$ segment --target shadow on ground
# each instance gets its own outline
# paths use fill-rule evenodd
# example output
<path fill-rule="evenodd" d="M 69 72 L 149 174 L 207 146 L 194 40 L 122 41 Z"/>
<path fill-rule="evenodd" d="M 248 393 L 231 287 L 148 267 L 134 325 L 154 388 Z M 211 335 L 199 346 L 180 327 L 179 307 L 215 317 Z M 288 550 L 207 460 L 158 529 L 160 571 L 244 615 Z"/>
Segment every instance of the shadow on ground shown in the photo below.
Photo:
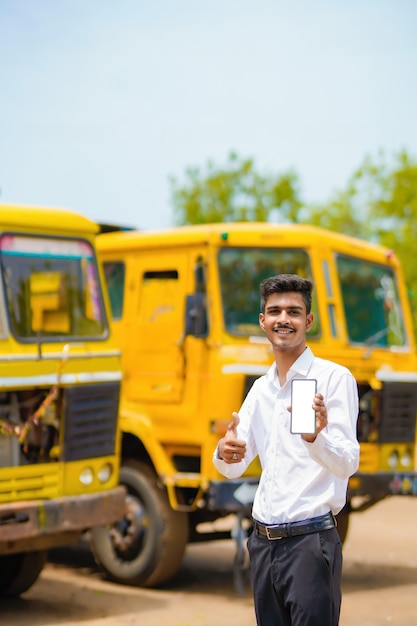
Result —
<path fill-rule="evenodd" d="M 237 566 L 235 562 L 235 544 L 231 541 L 223 541 L 219 542 L 190 544 L 187 548 L 183 563 L 177 574 L 168 582 L 157 588 L 168 591 L 178 591 L 192 593 L 205 593 L 209 594 L 234 595 L 242 597 L 251 596 L 251 589 L 247 557 L 241 567 Z M 50 550 L 48 560 L 57 568 L 68 567 L 83 575 L 105 580 L 105 576 L 96 564 L 87 542 L 82 541 L 74 546 Z"/>
<path fill-rule="evenodd" d="M 344 591 L 351 593 L 382 589 L 386 587 L 399 587 L 405 585 L 417 584 L 417 568 L 408 566 L 398 565 L 388 565 L 370 562 L 366 563 L 353 561 L 345 561 L 344 566 L 342 582 Z"/>

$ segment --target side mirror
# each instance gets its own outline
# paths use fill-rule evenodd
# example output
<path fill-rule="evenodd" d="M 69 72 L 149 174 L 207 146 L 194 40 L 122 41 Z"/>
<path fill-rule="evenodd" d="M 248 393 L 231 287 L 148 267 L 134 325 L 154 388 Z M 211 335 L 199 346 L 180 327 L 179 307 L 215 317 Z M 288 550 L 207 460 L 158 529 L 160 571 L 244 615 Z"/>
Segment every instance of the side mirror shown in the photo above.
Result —
<path fill-rule="evenodd" d="M 186 300 L 186 310 L 185 331 L 185 335 L 191 335 L 200 338 L 206 337 L 208 333 L 207 313 L 205 303 L 205 294 L 198 292 L 191 295 L 187 295 Z"/>

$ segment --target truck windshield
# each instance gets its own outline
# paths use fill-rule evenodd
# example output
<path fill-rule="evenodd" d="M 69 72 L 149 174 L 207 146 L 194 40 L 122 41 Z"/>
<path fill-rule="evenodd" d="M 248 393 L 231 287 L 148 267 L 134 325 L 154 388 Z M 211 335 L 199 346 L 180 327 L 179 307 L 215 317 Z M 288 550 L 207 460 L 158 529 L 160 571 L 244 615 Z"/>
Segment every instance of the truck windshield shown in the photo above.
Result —
<path fill-rule="evenodd" d="M 312 275 L 309 258 L 305 250 L 297 249 L 230 247 L 219 250 L 218 259 L 224 323 L 226 330 L 232 335 L 259 336 L 265 335 L 259 327 L 260 299 L 259 285 L 263 279 L 281 273 L 295 273 L 312 281 Z M 314 292 L 312 310 L 314 314 L 314 326 L 309 332 L 309 337 L 319 336 L 319 320 Z"/>
<path fill-rule="evenodd" d="M 336 260 L 343 301 L 347 330 L 350 342 L 372 346 L 404 346 L 406 342 L 406 337 L 400 301 L 394 272 L 390 267 L 342 255 L 338 255 Z"/>
<path fill-rule="evenodd" d="M 79 337 L 102 338 L 108 329 L 104 310 L 100 285 L 98 278 L 94 251 L 90 244 L 84 240 L 53 238 L 43 238 L 10 234 L 4 234 L 0 239 L 0 256 L 1 270 L 7 308 L 12 332 L 17 338 L 25 340 L 35 340 L 60 337 Z"/>

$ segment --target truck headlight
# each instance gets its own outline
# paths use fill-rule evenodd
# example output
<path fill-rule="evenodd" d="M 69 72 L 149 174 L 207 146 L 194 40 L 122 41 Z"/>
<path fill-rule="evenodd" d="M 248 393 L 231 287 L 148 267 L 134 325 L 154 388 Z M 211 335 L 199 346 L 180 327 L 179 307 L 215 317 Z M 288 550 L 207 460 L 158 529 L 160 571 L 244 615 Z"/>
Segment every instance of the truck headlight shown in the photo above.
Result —
<path fill-rule="evenodd" d="M 98 477 L 101 483 L 105 483 L 109 480 L 113 473 L 113 468 L 111 464 L 110 463 L 106 463 L 99 469 L 98 473 Z"/>
<path fill-rule="evenodd" d="M 91 468 L 87 467 L 82 470 L 79 476 L 79 479 L 81 483 L 85 486 L 87 486 L 91 485 L 94 479 L 94 476 L 93 471 Z"/>
<path fill-rule="evenodd" d="M 401 466 L 405 467 L 406 468 L 410 467 L 410 466 L 412 462 L 412 458 L 409 450 L 405 450 L 401 456 L 400 461 Z"/>
<path fill-rule="evenodd" d="M 399 459 L 399 455 L 397 451 L 395 450 L 393 450 L 390 454 L 388 458 L 388 464 L 391 469 L 394 469 L 398 467 Z"/>

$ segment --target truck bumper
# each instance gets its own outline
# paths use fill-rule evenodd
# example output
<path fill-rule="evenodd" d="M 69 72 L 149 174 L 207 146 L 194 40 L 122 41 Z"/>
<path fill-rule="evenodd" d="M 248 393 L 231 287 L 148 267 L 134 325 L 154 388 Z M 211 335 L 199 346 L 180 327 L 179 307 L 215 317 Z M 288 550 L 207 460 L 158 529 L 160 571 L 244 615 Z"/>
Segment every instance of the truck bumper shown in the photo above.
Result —
<path fill-rule="evenodd" d="M 348 499 L 358 496 L 366 498 L 365 503 L 358 508 L 362 510 L 386 497 L 394 495 L 417 496 L 417 472 L 380 472 L 375 474 L 357 473 L 350 479 L 348 489 Z M 235 480 L 211 481 L 207 493 L 207 510 L 218 511 L 222 513 L 242 513 L 246 515 L 250 515 L 254 497 L 258 484 L 258 478 L 244 478 Z"/>
<path fill-rule="evenodd" d="M 417 472 L 380 472 L 375 474 L 357 473 L 350 479 L 348 489 L 348 499 L 358 496 L 366 498 L 365 503 L 356 510 L 363 510 L 386 497 L 394 495 L 417 496 Z M 208 510 L 223 513 L 241 513 L 250 516 L 254 497 L 258 484 L 258 478 L 243 478 L 234 480 L 214 481 L 210 482 L 206 497 Z"/>
<path fill-rule="evenodd" d="M 107 492 L 58 498 L 52 500 L 30 501 L 11 503 L 0 505 L 0 554 L 14 553 L 38 550 L 44 550 L 54 547 L 71 544 L 77 540 L 85 530 L 95 526 L 110 524 L 122 517 L 125 506 L 125 489 L 121 486 Z"/>
<path fill-rule="evenodd" d="M 348 497 L 351 498 L 356 496 L 369 497 L 371 502 L 375 502 L 381 500 L 387 496 L 396 495 L 417 496 L 417 472 L 379 472 L 375 474 L 357 473 L 350 479 L 348 489 Z"/>
<path fill-rule="evenodd" d="M 250 515 L 253 501 L 259 480 L 258 478 L 242 478 L 242 479 L 218 481 L 211 481 L 207 493 L 207 509 L 213 511 L 218 511 L 222 513 L 237 513 L 241 512 L 246 515 Z"/>

